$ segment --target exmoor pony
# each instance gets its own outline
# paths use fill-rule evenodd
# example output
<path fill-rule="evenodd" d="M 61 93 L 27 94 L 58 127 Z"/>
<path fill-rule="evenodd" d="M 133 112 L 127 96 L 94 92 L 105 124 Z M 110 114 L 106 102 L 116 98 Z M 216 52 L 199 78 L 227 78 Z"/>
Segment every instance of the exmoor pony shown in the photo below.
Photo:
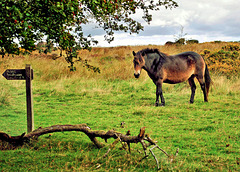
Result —
<path fill-rule="evenodd" d="M 211 80 L 207 66 L 202 56 L 197 53 L 189 51 L 174 55 L 168 55 L 159 51 L 158 49 L 148 49 L 148 48 L 137 52 L 136 54 L 133 50 L 134 59 L 133 61 L 135 70 L 134 74 L 135 78 L 139 78 L 142 69 L 146 70 L 149 76 L 153 81 L 156 86 L 156 99 L 155 106 L 165 106 L 165 102 L 162 91 L 162 84 L 164 83 L 175 84 L 183 82 L 188 80 L 189 84 L 191 88 L 191 92 L 190 103 L 193 103 L 195 94 L 196 86 L 194 80 L 195 76 L 200 84 L 203 93 L 205 102 L 208 102 L 208 97 L 209 89 L 211 82 Z M 161 99 L 161 104 L 159 104 L 159 95 Z"/>

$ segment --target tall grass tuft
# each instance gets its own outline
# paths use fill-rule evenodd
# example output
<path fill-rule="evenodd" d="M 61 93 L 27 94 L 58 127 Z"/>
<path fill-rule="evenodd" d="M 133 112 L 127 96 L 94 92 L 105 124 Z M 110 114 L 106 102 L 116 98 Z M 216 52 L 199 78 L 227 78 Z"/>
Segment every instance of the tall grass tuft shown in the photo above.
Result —
<path fill-rule="evenodd" d="M 4 78 L 0 78 L 0 84 L 2 88 L 3 88 L 5 89 L 1 89 L 0 94 L 0 106 L 7 106 L 11 104 L 11 95 L 9 85 L 7 85 L 4 81 L 3 82 Z"/>
<path fill-rule="evenodd" d="M 0 106 L 6 106 L 10 105 L 11 100 L 11 96 L 8 91 L 4 90 L 3 89 L 0 93 Z"/>
<path fill-rule="evenodd" d="M 212 79 L 214 82 L 212 87 L 212 91 L 216 92 L 215 93 L 220 95 L 221 94 L 225 95 L 226 94 L 230 94 L 233 93 L 231 92 L 240 93 L 240 79 L 236 77 L 232 77 L 230 78 L 226 76 L 218 75 L 213 75 Z"/>

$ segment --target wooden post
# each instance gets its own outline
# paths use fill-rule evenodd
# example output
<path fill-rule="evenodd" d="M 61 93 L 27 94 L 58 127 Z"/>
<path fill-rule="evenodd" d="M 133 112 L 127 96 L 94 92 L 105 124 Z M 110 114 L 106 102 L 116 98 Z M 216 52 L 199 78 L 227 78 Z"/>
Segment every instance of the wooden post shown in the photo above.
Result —
<path fill-rule="evenodd" d="M 25 70 L 26 74 L 26 94 L 27 110 L 27 131 L 28 133 L 34 130 L 34 121 L 33 106 L 32 89 L 32 85 L 31 81 L 33 78 L 33 71 L 30 64 L 26 64 Z"/>
<path fill-rule="evenodd" d="M 31 79 L 32 81 L 33 79 L 33 71 L 30 64 L 26 64 L 26 65 L 25 69 L 7 69 L 2 75 L 8 80 L 26 80 L 26 93 L 27 111 L 27 131 L 28 133 L 32 131 L 33 131 L 34 127 L 34 121 L 33 106 L 32 89 Z"/>

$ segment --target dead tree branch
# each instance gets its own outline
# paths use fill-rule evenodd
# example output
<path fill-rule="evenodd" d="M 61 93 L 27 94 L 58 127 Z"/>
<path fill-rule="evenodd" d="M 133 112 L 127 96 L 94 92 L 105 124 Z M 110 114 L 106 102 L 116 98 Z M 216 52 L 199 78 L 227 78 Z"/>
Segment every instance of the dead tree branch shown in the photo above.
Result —
<path fill-rule="evenodd" d="M 41 127 L 27 134 L 24 133 L 20 136 L 10 136 L 6 133 L 0 132 L 0 140 L 15 144 L 22 143 L 27 140 L 34 139 L 32 138 L 37 138 L 42 135 L 51 133 L 55 132 L 74 131 L 79 131 L 85 133 L 95 145 L 100 149 L 103 145 L 95 137 L 99 137 L 105 140 L 106 143 L 109 138 L 119 139 L 118 138 L 122 141 L 120 142 L 132 143 L 136 143 L 140 142 L 144 139 L 145 127 L 141 128 L 140 131 L 139 135 L 135 136 L 131 136 L 127 133 L 128 134 L 123 134 L 113 130 L 110 130 L 106 132 L 101 130 L 93 130 L 85 124 L 79 124 L 75 125 L 56 125 L 48 127 L 42 128 Z"/>
<path fill-rule="evenodd" d="M 130 136 L 130 131 L 129 131 L 125 134 L 123 134 L 113 130 L 110 130 L 106 132 L 101 130 L 93 130 L 85 124 L 79 124 L 75 125 L 54 125 L 49 127 L 41 128 L 41 127 L 27 134 L 23 133 L 22 135 L 18 136 L 11 136 L 5 133 L 1 132 L 0 133 L 0 141 L 4 141 L 16 146 L 22 145 L 25 141 L 28 141 L 32 139 L 37 139 L 39 136 L 55 132 L 74 131 L 79 131 L 85 133 L 89 138 L 96 146 L 98 148 L 104 147 L 103 146 L 103 144 L 97 140 L 97 136 L 105 140 L 106 143 L 109 138 L 112 138 L 116 140 L 110 145 L 110 146 L 108 150 L 103 157 L 106 157 L 110 151 L 111 150 L 113 149 L 118 142 L 121 142 L 123 146 L 128 145 L 128 149 L 130 153 L 130 144 L 133 143 L 141 143 L 144 151 L 144 155 L 143 159 L 148 157 L 147 151 L 147 147 L 154 145 L 154 147 L 150 149 L 150 151 L 153 156 L 154 157 L 159 169 L 159 164 L 157 159 L 152 151 L 155 147 L 156 148 L 160 149 L 166 156 L 171 157 L 162 149 L 158 146 L 156 141 L 152 140 L 149 135 L 150 134 L 145 134 L 145 127 L 141 127 L 139 134 L 136 136 Z M 178 149 L 176 153 L 177 154 L 173 157 L 176 157 L 178 153 Z M 172 162 L 173 158 L 171 158 Z"/>

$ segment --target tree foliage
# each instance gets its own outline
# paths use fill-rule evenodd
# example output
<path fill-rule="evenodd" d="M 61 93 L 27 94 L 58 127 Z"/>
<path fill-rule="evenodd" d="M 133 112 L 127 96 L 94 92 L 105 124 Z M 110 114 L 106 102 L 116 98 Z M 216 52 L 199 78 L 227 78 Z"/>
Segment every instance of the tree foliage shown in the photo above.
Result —
<path fill-rule="evenodd" d="M 147 22 L 151 22 L 152 18 L 150 11 L 155 10 L 159 10 L 159 6 L 163 6 L 169 8 L 177 7 L 177 3 L 172 0 L 0 0 L 0 6 L 1 10 L 0 17 L 0 45 L 1 53 L 4 58 L 5 53 L 12 54 L 17 54 L 21 53 L 19 46 L 27 52 L 30 52 L 36 49 L 35 44 L 44 39 L 47 35 L 47 43 L 55 44 L 64 50 L 68 52 L 69 55 L 66 59 L 71 65 L 72 70 L 74 70 L 73 65 L 76 54 L 74 53 L 76 49 L 90 49 L 93 44 L 98 43 L 89 35 L 85 37 L 81 26 L 93 21 L 106 32 L 105 39 L 109 42 L 113 41 L 115 31 L 122 31 L 132 33 L 138 33 L 144 28 L 141 24 L 132 18 L 132 14 L 136 13 L 139 10 L 143 12 L 142 18 Z M 77 60 L 81 60 L 79 57 Z"/>

